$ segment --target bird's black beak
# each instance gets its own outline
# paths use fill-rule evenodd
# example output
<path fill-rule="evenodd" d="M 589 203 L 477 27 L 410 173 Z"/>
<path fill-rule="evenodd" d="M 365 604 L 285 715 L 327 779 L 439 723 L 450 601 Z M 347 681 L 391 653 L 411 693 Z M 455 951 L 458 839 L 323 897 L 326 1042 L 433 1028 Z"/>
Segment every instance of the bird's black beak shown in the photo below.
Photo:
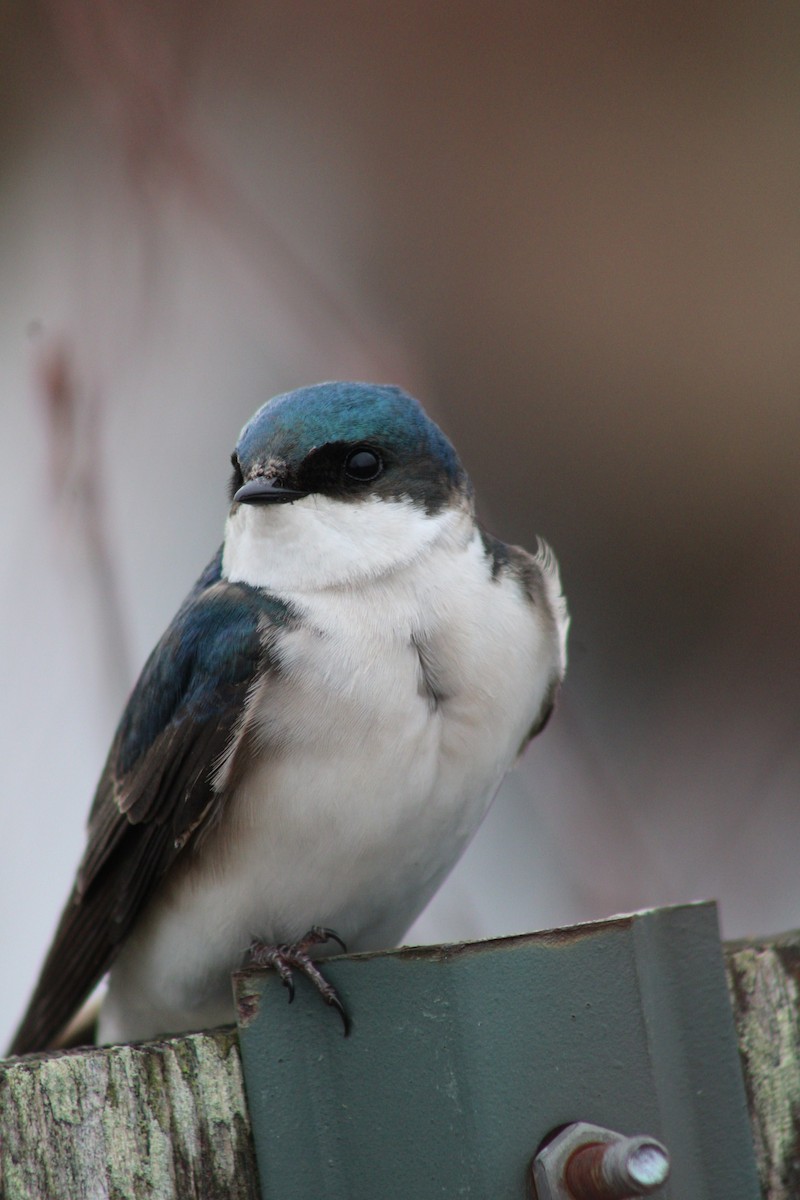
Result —
<path fill-rule="evenodd" d="M 283 487 L 277 484 L 274 479 L 262 476 L 250 480 L 237 490 L 233 497 L 233 502 L 254 504 L 275 503 L 289 503 L 306 497 L 309 493 L 304 491 Z"/>

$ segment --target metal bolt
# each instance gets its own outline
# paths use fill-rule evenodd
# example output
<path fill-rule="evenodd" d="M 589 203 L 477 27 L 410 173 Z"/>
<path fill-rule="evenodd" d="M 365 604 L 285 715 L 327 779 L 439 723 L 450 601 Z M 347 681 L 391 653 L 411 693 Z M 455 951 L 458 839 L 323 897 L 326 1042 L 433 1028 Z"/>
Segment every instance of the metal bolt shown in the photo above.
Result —
<path fill-rule="evenodd" d="M 666 1182 L 670 1168 L 669 1153 L 661 1143 L 649 1136 L 628 1137 L 622 1134 L 583 1122 L 577 1122 L 563 1129 L 535 1158 L 532 1167 L 537 1200 L 632 1200 L 650 1195 Z"/>
<path fill-rule="evenodd" d="M 564 1174 L 565 1182 L 575 1200 L 626 1200 L 630 1198 L 648 1196 L 666 1182 L 670 1168 L 669 1156 L 664 1146 L 652 1138 L 642 1136 L 625 1138 L 613 1143 L 589 1145 L 575 1151 L 567 1162 Z"/>

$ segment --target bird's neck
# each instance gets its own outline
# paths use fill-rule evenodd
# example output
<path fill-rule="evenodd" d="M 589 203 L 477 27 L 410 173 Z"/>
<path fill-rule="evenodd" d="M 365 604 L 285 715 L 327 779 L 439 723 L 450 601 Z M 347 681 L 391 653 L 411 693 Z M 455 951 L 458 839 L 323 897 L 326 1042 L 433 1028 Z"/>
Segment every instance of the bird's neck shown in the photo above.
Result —
<path fill-rule="evenodd" d="M 223 578 L 280 593 L 307 593 L 333 588 L 362 586 L 418 564 L 439 547 L 465 545 L 474 530 L 471 512 L 465 507 L 449 507 L 431 515 L 406 498 L 390 501 L 374 498 L 348 503 L 316 495 L 294 503 L 260 507 L 240 504 L 230 515 L 226 527 L 222 569 Z"/>

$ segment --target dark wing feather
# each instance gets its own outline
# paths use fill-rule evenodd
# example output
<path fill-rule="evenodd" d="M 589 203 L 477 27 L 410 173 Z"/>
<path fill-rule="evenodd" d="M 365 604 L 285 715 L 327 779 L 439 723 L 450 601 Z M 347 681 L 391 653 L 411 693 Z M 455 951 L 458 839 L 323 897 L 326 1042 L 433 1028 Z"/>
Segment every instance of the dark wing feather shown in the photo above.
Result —
<path fill-rule="evenodd" d="M 9 1050 L 16 1055 L 48 1047 L 111 965 L 121 945 L 159 883 L 185 845 L 218 814 L 225 799 L 225 787 L 215 780 L 220 762 L 246 738 L 246 697 L 255 680 L 271 667 L 274 633 L 292 619 L 288 607 L 251 586 L 220 581 L 218 559 L 200 581 L 148 660 L 120 721 L 91 809 L 87 845 L 72 893 L 63 913 L 27 1012 Z"/>

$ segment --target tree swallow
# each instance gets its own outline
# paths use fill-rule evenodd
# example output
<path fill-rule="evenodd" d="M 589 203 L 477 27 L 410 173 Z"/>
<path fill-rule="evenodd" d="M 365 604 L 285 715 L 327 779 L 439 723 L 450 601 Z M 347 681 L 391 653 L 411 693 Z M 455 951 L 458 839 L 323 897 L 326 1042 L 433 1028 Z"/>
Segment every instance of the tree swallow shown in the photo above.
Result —
<path fill-rule="evenodd" d="M 11 1049 L 18 1054 L 50 1045 L 94 986 L 111 971 L 98 1029 L 99 1042 L 130 1041 L 213 1026 L 233 1020 L 230 979 L 253 945 L 256 961 L 274 961 L 288 983 L 293 965 L 314 974 L 326 1000 L 336 1003 L 310 959 L 330 936 L 359 951 L 396 945 L 465 850 L 510 764 L 546 722 L 565 668 L 568 619 L 555 558 L 543 542 L 534 555 L 496 540 L 476 523 L 472 486 L 451 444 L 414 399 L 395 387 L 336 382 L 301 389 L 270 400 L 245 424 L 234 453 L 231 501 L 222 547 L 203 573 L 143 668 L 117 729 L 89 816 L 87 847 L 39 981 Z"/>

